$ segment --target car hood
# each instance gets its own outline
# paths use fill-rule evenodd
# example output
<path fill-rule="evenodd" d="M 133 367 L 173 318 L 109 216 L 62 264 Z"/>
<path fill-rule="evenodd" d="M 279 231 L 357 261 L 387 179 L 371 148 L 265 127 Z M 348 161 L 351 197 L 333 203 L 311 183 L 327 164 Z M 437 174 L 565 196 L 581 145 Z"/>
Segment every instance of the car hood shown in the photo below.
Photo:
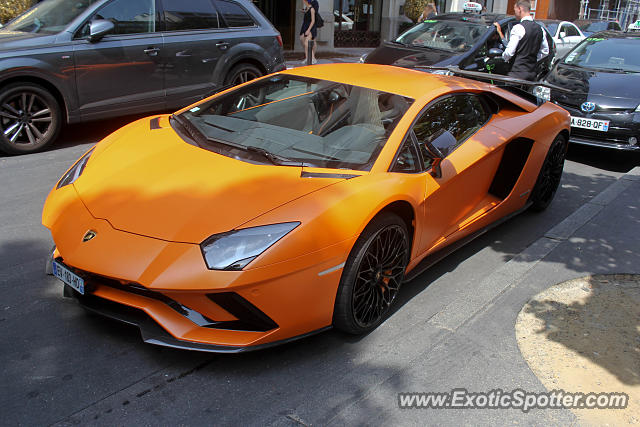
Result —
<path fill-rule="evenodd" d="M 50 34 L 45 34 L 22 32 L 11 31 L 3 29 L 0 29 L 0 51 L 46 45 L 54 42 L 57 36 Z"/>
<path fill-rule="evenodd" d="M 166 128 L 150 130 L 148 120 L 141 121 L 120 132 L 114 140 L 106 139 L 97 146 L 82 175 L 74 184 L 82 201 L 95 218 L 106 219 L 115 229 L 174 242 L 199 243 L 214 234 L 231 230 L 281 205 L 342 180 L 333 178 L 301 178 L 302 167 L 253 164 L 227 157 L 186 143 L 169 126 L 165 118 Z M 293 222 L 297 218 L 287 218 Z"/>
<path fill-rule="evenodd" d="M 367 56 L 366 61 L 368 63 L 399 66 L 409 68 L 417 66 L 429 66 L 436 65 L 440 66 L 455 65 L 459 63 L 464 54 L 427 48 L 415 48 L 392 43 L 385 42 Z"/>
<path fill-rule="evenodd" d="M 640 73 L 623 73 L 592 70 L 558 64 L 547 78 L 548 82 L 569 90 L 569 92 L 553 92 L 553 100 L 572 106 L 578 106 L 587 101 L 594 102 L 603 108 L 630 109 L 635 109 L 640 102 Z"/>

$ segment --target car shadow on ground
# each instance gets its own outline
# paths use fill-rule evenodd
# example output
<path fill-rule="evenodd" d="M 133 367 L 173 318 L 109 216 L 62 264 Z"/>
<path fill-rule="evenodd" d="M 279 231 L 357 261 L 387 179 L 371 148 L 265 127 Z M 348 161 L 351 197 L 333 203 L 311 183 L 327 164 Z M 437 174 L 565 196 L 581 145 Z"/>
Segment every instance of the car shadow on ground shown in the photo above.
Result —
<path fill-rule="evenodd" d="M 635 167 L 640 165 L 640 152 L 632 152 L 575 144 L 570 144 L 567 155 L 567 159 L 572 161 L 607 170 L 614 172 L 619 172 L 626 173 Z"/>

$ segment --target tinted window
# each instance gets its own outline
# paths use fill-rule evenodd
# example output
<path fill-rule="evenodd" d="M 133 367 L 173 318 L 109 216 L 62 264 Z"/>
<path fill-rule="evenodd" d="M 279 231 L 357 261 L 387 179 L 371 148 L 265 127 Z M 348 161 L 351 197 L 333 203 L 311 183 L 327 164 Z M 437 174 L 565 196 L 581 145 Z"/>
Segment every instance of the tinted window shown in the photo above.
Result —
<path fill-rule="evenodd" d="M 37 33 L 57 33 L 65 29 L 69 24 L 92 4 L 98 0 L 49 0 L 49 1 L 37 4 L 35 7 L 16 18 L 4 27 L 5 30 Z M 2 7 L 6 7 L 3 3 Z"/>
<path fill-rule="evenodd" d="M 255 24 L 253 20 L 243 8 L 238 4 L 234 2 L 221 0 L 216 0 L 215 4 L 222 16 L 225 22 L 228 27 L 241 27 L 254 26 Z"/>
<path fill-rule="evenodd" d="M 448 97 L 437 102 L 427 109 L 416 123 L 413 129 L 418 140 L 425 162 L 425 168 L 429 168 L 431 155 L 425 145 L 426 142 L 431 142 L 445 130 L 451 133 L 454 137 L 449 146 L 439 146 L 445 157 L 452 152 L 486 123 L 490 115 L 487 111 L 478 97 L 474 95 L 457 95 Z"/>
<path fill-rule="evenodd" d="M 105 19 L 114 23 L 115 27 L 113 34 L 120 34 L 149 33 L 155 31 L 156 17 L 154 0 L 115 0 L 101 9 L 94 15 L 92 19 Z M 86 31 L 88 34 L 88 27 Z"/>
<path fill-rule="evenodd" d="M 166 29 L 168 31 L 200 29 L 215 28 L 219 28 L 218 14 L 209 0 L 163 0 L 164 14 Z"/>
<path fill-rule="evenodd" d="M 616 22 L 610 22 L 608 28 L 608 29 L 613 30 L 615 30 L 620 31 L 621 29 L 620 25 Z"/>

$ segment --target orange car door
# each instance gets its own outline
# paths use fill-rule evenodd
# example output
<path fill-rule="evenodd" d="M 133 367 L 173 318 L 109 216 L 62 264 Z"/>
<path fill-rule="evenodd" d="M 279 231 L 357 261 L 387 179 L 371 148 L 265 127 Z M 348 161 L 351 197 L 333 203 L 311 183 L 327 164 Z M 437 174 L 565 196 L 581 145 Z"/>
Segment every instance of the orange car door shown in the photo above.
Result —
<path fill-rule="evenodd" d="M 476 94 L 457 94 L 444 97 L 429 105 L 414 125 L 413 132 L 421 154 L 425 169 L 429 171 L 426 181 L 423 228 L 420 241 L 421 252 L 434 249 L 449 236 L 457 231 L 467 218 L 473 217 L 474 213 L 496 202 L 487 193 L 499 162 L 499 156 L 486 154 L 491 150 L 481 142 L 490 138 L 490 131 L 483 129 L 491 115 L 487 107 Z M 442 175 L 437 177 L 433 167 L 433 153 L 428 149 L 427 141 L 439 148 L 445 156 L 440 166 Z"/>

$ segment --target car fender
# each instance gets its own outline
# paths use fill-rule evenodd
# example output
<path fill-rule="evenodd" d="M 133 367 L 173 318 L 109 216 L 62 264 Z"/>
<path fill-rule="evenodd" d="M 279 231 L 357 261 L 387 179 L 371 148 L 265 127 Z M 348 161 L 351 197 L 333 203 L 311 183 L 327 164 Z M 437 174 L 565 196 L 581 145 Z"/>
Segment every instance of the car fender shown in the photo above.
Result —
<path fill-rule="evenodd" d="M 53 95 L 57 97 L 60 96 L 64 104 L 60 107 L 65 109 L 68 122 L 73 121 L 73 112 L 77 110 L 77 101 L 75 95 L 75 84 L 73 64 L 71 58 L 65 58 L 59 57 L 58 61 L 55 65 L 51 63 L 37 58 L 21 56 L 0 59 L 0 88 L 6 85 L 8 81 L 16 81 L 23 77 L 25 81 L 37 82 L 38 80 L 44 82 L 45 86 L 49 86 L 55 89 L 58 93 Z M 69 61 L 69 64 L 62 64 L 65 60 Z"/>
<path fill-rule="evenodd" d="M 238 229 L 278 223 L 300 221 L 299 226 L 250 264 L 250 268 L 256 268 L 283 262 L 313 253 L 321 254 L 322 250 L 345 241 L 354 241 L 362 232 L 375 216 L 392 203 L 399 202 L 411 204 L 413 212 L 415 230 L 421 227 L 422 216 L 418 210 L 422 208 L 426 185 L 426 174 L 372 173 L 346 179 L 283 205 L 241 225 Z M 319 257 L 313 261 L 320 263 L 326 260 Z M 327 179 L 325 178 L 301 178 L 305 179 Z M 349 253 L 344 253 L 344 262 Z"/>
<path fill-rule="evenodd" d="M 235 45 L 229 49 L 229 51 L 218 62 L 214 71 L 213 81 L 218 82 L 219 85 L 223 85 L 226 77 L 230 70 L 236 65 L 244 61 L 249 62 L 258 62 L 266 70 L 266 74 L 269 74 L 272 70 L 272 60 L 268 56 L 266 51 L 258 45 L 254 43 L 243 42 Z"/>

